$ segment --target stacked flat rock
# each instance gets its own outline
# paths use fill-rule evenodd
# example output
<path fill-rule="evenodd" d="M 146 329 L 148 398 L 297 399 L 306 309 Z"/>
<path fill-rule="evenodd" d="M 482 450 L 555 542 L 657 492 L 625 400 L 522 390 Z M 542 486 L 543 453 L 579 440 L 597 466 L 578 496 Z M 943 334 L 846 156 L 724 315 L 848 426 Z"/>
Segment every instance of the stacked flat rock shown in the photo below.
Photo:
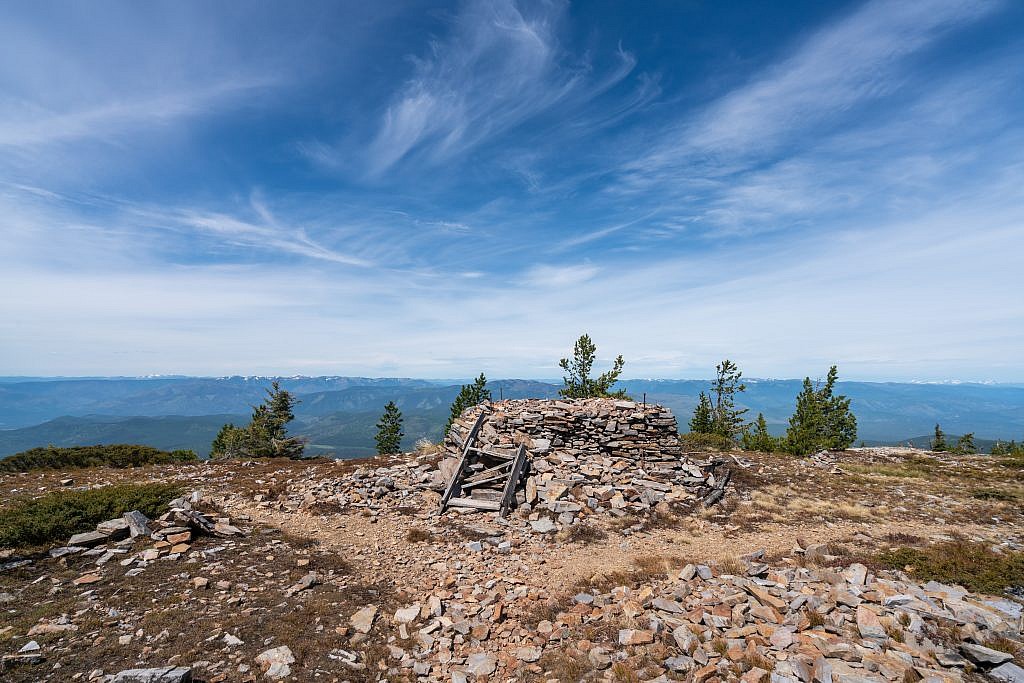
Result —
<path fill-rule="evenodd" d="M 272 497 L 259 492 L 252 497 L 259 507 L 288 511 L 303 510 L 340 511 L 350 508 L 368 508 L 372 510 L 386 506 L 421 505 L 422 499 L 413 495 L 429 489 L 437 490 L 443 487 L 444 483 L 431 456 L 422 454 L 409 459 L 375 467 L 368 464 L 341 476 L 324 477 L 317 472 L 287 480 L 286 491 Z M 338 461 L 339 467 L 345 461 Z"/>
<path fill-rule="evenodd" d="M 703 500 L 722 484 L 721 460 L 699 461 L 688 459 L 680 448 L 675 415 L 662 405 L 610 399 L 556 400 L 525 399 L 496 402 L 467 409 L 453 425 L 445 441 L 449 456 L 439 465 L 446 480 L 451 478 L 464 442 L 481 411 L 485 416 L 475 444 L 490 451 L 511 453 L 521 444 L 528 449 L 531 470 L 518 502 L 530 509 L 554 512 L 561 524 L 571 523 L 593 511 L 606 511 L 618 516 L 651 510 L 660 504 L 673 507 Z"/>
<path fill-rule="evenodd" d="M 121 517 L 100 522 L 94 530 L 73 535 L 66 546 L 53 547 L 49 552 L 50 557 L 57 559 L 79 555 L 85 558 L 92 558 L 99 569 L 113 560 L 125 567 L 132 567 L 125 574 L 130 577 L 142 573 L 150 563 L 159 559 L 175 560 L 187 556 L 197 535 L 210 535 L 223 538 L 243 535 L 244 531 L 231 524 L 231 519 L 226 517 L 213 518 L 195 509 L 194 505 L 202 499 L 198 492 L 193 492 L 190 497 L 173 499 L 169 504 L 169 511 L 153 521 L 137 510 L 127 512 Z M 103 576 L 98 570 L 91 570 L 73 582 L 77 585 L 85 585 L 103 581 Z"/>

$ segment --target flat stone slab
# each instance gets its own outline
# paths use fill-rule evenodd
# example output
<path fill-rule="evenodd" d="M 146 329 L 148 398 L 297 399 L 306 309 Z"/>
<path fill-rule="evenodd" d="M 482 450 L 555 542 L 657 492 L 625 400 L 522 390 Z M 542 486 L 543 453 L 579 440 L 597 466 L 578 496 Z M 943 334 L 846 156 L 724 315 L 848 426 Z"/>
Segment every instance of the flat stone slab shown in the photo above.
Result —
<path fill-rule="evenodd" d="M 555 523 L 550 518 L 544 518 L 530 522 L 533 531 L 537 533 L 551 533 L 557 530 Z"/>
<path fill-rule="evenodd" d="M 1024 683 L 1024 668 L 1021 667 L 1011 662 L 1007 662 L 989 671 L 988 675 L 994 679 L 1000 681 L 1007 683 Z"/>
<path fill-rule="evenodd" d="M 350 623 L 357 632 L 365 634 L 369 632 L 376 617 L 378 609 L 376 605 L 369 605 L 364 607 L 352 615 L 350 619 Z"/>
<path fill-rule="evenodd" d="M 192 683 L 192 669 L 184 667 L 160 667 L 162 668 L 132 669 L 121 671 L 114 676 L 112 683 Z"/>
<path fill-rule="evenodd" d="M 89 548 L 105 543 L 110 539 L 108 535 L 97 531 L 92 531 L 73 535 L 68 541 L 67 546 L 77 546 Z"/>
<path fill-rule="evenodd" d="M 962 643 L 959 648 L 967 658 L 979 664 L 991 666 L 1002 664 L 1009 661 L 1014 657 L 1011 654 L 975 644 L 969 643 Z"/>

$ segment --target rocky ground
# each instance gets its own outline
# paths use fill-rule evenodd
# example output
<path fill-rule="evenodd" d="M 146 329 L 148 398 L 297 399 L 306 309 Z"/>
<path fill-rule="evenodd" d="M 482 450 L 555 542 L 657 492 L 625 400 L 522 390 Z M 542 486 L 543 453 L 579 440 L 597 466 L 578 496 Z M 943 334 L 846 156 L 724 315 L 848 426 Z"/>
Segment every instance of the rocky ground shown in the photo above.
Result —
<path fill-rule="evenodd" d="M 882 568 L 877 556 L 893 548 L 957 547 L 974 541 L 1007 556 L 1024 549 L 1024 471 L 1019 464 L 983 456 L 953 457 L 899 449 L 858 449 L 806 459 L 746 453 L 724 456 L 732 476 L 724 498 L 714 507 L 582 508 L 571 525 L 537 507 L 504 520 L 468 509 L 437 514 L 438 494 L 429 487 L 440 456 L 431 452 L 359 461 L 273 461 L 0 475 L 2 499 L 125 481 L 179 482 L 190 493 L 166 519 L 151 520 L 145 533 L 88 540 L 93 549 L 28 556 L 0 555 L 0 655 L 4 655 L 3 681 L 107 680 L 128 669 L 150 669 L 113 680 L 301 681 L 418 680 L 584 680 L 811 681 L 1021 680 L 1021 606 L 1012 594 L 984 595 Z"/>

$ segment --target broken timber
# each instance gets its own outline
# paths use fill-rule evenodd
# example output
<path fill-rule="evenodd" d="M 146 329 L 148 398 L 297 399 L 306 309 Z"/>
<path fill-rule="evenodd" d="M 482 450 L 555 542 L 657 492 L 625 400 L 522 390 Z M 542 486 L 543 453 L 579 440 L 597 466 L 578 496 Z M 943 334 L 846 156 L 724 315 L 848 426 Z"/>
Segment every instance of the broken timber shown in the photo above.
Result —
<path fill-rule="evenodd" d="M 461 456 L 441 500 L 441 512 L 450 507 L 464 507 L 497 512 L 504 518 L 516 505 L 516 492 L 527 467 L 527 449 L 521 444 L 513 455 L 476 447 L 476 440 L 486 414 L 485 410 L 477 418 L 462 446 Z"/>

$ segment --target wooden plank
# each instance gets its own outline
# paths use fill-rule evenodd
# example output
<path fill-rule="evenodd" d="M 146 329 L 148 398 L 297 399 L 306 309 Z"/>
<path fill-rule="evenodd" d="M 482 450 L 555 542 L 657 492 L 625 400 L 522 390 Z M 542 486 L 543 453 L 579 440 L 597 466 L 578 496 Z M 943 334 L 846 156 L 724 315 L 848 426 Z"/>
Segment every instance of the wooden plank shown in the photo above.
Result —
<path fill-rule="evenodd" d="M 526 461 L 526 451 L 525 446 L 520 445 L 511 471 L 508 479 L 506 483 L 499 510 L 499 516 L 505 517 L 511 509 L 514 502 L 516 489 Z"/>
<path fill-rule="evenodd" d="M 501 505 L 500 501 L 481 500 L 467 497 L 456 497 L 450 499 L 448 505 L 455 507 L 464 507 L 492 511 L 499 511 Z"/>
<path fill-rule="evenodd" d="M 512 463 L 511 462 L 507 462 L 478 472 L 466 478 L 467 482 L 475 481 L 480 478 L 489 476 L 502 471 L 506 471 L 511 467 Z"/>
<path fill-rule="evenodd" d="M 464 480 L 461 487 L 464 491 L 470 488 L 473 488 L 498 481 L 506 481 L 509 475 L 508 471 L 503 473 L 499 473 L 488 478 L 480 480 Z"/>
<path fill-rule="evenodd" d="M 452 497 L 461 482 L 462 474 L 473 443 L 483 423 L 485 411 L 481 411 L 477 418 L 466 439 L 464 448 L 458 465 L 442 497 L 440 508 L 443 511 Z"/>
<path fill-rule="evenodd" d="M 469 450 L 480 454 L 485 455 L 496 458 L 499 458 L 511 461 L 515 458 L 515 454 L 510 454 L 500 453 L 474 447 Z"/>

